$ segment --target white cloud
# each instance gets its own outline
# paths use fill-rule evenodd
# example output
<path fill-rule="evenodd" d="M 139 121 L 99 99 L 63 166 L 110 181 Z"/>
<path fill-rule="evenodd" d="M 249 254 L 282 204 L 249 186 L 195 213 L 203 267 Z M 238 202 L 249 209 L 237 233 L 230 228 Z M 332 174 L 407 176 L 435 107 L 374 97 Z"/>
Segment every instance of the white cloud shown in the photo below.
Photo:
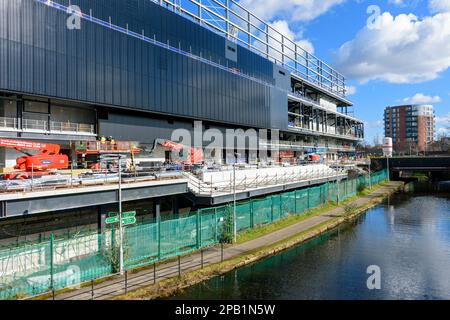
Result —
<path fill-rule="evenodd" d="M 399 5 L 404 5 L 403 0 L 389 0 L 388 2 L 392 4 Z"/>
<path fill-rule="evenodd" d="M 450 12 L 450 0 L 430 0 L 429 3 L 429 7 L 431 11 L 435 13 L 438 12 Z"/>
<path fill-rule="evenodd" d="M 403 99 L 403 102 L 407 103 L 416 104 L 433 103 L 437 103 L 441 102 L 441 98 L 438 96 L 429 96 L 422 93 L 417 93 L 412 97 L 408 97 Z"/>
<path fill-rule="evenodd" d="M 394 17 L 390 12 L 384 12 L 380 18 L 380 24 L 378 28 L 371 28 L 365 27 L 359 31 L 354 39 L 343 44 L 335 53 L 335 64 L 338 69 L 350 78 L 356 79 L 363 83 L 373 80 L 382 80 L 394 83 L 415 83 L 427 81 L 437 78 L 439 74 L 450 67 L 450 13 L 441 13 L 420 19 L 411 14 L 401 14 Z"/>
<path fill-rule="evenodd" d="M 346 93 L 349 97 L 349 95 L 353 95 L 356 94 L 357 90 L 358 89 L 354 86 L 347 86 L 346 89 Z"/>
<path fill-rule="evenodd" d="M 254 14 L 264 20 L 270 20 L 276 16 L 291 21 L 310 21 L 325 13 L 336 5 L 343 3 L 348 0 L 240 0 L 239 3 L 245 8 L 249 9 Z"/>
<path fill-rule="evenodd" d="M 446 128 L 442 127 L 437 129 L 436 134 L 437 137 L 442 136 L 450 136 L 450 128 Z"/>
<path fill-rule="evenodd" d="M 298 39 L 303 35 L 300 33 L 296 33 L 290 29 L 288 21 L 284 20 L 278 20 L 268 24 L 272 27 L 272 28 L 288 38 L 294 41 L 298 45 L 307 51 L 313 54 L 314 52 L 314 46 L 309 40 L 305 39 Z M 281 51 L 281 47 L 280 43 L 282 42 L 281 35 L 274 33 L 270 35 L 272 37 L 270 42 L 272 46 L 280 46 L 277 49 Z M 292 58 L 294 58 L 294 54 L 295 50 L 291 44 L 288 42 L 284 45 L 292 50 Z M 290 52 L 287 49 L 286 52 Z M 278 42 L 274 40 L 275 38 Z"/>
<path fill-rule="evenodd" d="M 435 117 L 436 125 L 438 125 L 450 127 L 450 113 L 446 114 L 448 115 L 440 116 Z"/>

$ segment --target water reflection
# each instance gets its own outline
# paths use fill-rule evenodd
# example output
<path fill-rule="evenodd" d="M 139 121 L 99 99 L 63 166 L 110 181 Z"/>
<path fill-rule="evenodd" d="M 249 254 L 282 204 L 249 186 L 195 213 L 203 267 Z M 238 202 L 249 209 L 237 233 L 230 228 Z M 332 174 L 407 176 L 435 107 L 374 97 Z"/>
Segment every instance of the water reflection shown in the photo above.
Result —
<path fill-rule="evenodd" d="M 371 210 L 357 221 L 334 232 L 280 254 L 197 285 L 178 295 L 173 299 L 450 299 L 450 198 L 446 197 L 397 195 L 385 203 Z M 366 284 L 367 277 L 366 270 L 369 265 L 376 265 L 381 267 L 382 290 L 368 290 Z"/>

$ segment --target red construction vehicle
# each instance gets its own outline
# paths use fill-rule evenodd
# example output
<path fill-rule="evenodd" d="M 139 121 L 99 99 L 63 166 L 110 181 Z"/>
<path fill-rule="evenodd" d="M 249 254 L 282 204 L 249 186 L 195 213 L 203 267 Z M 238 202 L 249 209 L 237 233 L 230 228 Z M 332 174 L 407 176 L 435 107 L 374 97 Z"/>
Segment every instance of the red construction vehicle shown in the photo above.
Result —
<path fill-rule="evenodd" d="M 56 144 L 50 144 L 44 143 L 10 139 L 4 139 L 0 138 L 0 147 L 13 148 L 25 154 L 26 155 L 16 159 L 16 164 L 14 168 L 16 171 L 10 173 L 4 174 L 4 179 L 27 179 L 33 176 L 40 176 L 48 174 L 53 170 L 67 169 L 69 165 L 68 156 L 60 153 L 60 146 Z M 26 152 L 25 150 L 37 150 L 41 151 L 40 153 L 33 155 Z"/>
<path fill-rule="evenodd" d="M 161 140 L 157 139 L 157 143 L 164 147 L 177 151 L 179 151 L 183 149 L 187 151 L 188 153 L 187 157 L 184 158 L 181 162 L 188 165 L 201 163 L 204 160 L 203 151 L 201 148 L 195 148 L 187 147 L 181 144 L 168 140 Z"/>

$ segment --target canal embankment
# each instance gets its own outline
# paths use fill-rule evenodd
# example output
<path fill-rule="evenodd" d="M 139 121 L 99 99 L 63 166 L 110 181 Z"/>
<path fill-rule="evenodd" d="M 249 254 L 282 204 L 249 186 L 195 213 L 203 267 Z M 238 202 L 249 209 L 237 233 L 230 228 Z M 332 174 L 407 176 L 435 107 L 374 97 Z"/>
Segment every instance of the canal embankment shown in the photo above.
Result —
<path fill-rule="evenodd" d="M 361 195 L 353 197 L 337 206 L 328 205 L 307 212 L 299 221 L 282 220 L 273 225 L 268 225 L 254 230 L 249 233 L 241 235 L 240 240 L 236 245 L 218 246 L 213 247 L 160 264 L 157 268 L 146 268 L 129 272 L 121 278 L 120 277 L 96 284 L 92 288 L 86 287 L 73 291 L 57 295 L 55 299 L 154 299 L 168 297 L 181 290 L 219 275 L 255 262 L 266 257 L 273 255 L 314 238 L 350 220 L 354 219 L 370 208 L 383 201 L 383 199 L 403 186 L 401 182 L 391 182 L 374 187 L 371 192 L 366 191 Z"/>

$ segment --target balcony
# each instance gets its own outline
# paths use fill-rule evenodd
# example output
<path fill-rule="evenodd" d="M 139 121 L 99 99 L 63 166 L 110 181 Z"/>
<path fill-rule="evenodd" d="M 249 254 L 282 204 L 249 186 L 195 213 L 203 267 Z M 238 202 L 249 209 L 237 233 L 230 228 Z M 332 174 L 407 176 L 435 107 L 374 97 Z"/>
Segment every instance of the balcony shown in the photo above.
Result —
<path fill-rule="evenodd" d="M 45 120 L 23 119 L 12 118 L 4 117 L 0 117 L 0 131 L 25 132 L 35 133 L 54 134 L 67 134 L 74 135 L 95 136 L 95 126 L 91 124 L 78 123 L 68 122 L 50 121 L 50 123 Z M 21 126 L 19 125 L 21 122 Z"/>
<path fill-rule="evenodd" d="M 275 144 L 268 140 L 261 139 L 260 144 L 267 147 L 276 147 L 282 150 L 288 149 L 294 151 L 301 151 L 313 149 L 318 149 L 335 151 L 342 152 L 354 152 L 357 150 L 354 146 L 346 144 L 321 143 L 317 144 L 309 144 L 304 142 L 292 141 L 279 141 Z"/>
<path fill-rule="evenodd" d="M 331 132 L 329 128 L 327 132 L 323 130 L 314 130 L 307 128 L 305 128 L 298 124 L 292 121 L 288 121 L 288 128 L 305 134 L 318 135 L 339 138 L 358 141 L 356 140 L 363 140 L 364 138 L 362 134 L 358 134 L 353 131 L 355 130 L 349 130 L 345 131 L 344 129 L 340 128 L 334 128 Z"/>

